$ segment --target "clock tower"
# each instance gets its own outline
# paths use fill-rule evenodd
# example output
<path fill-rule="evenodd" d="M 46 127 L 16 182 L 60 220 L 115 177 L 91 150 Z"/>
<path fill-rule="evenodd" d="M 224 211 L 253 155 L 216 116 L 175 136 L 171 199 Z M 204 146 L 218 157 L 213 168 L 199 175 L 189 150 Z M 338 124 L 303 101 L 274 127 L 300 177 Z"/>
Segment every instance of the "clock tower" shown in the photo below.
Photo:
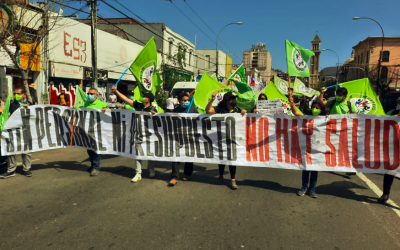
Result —
<path fill-rule="evenodd" d="M 312 88 L 317 86 L 318 85 L 319 77 L 319 66 L 321 50 L 320 49 L 321 40 L 317 34 L 313 39 L 311 42 L 312 44 L 312 50 L 315 54 L 312 58 L 311 56 L 310 64 L 310 68 L 309 87 L 311 87 Z"/>

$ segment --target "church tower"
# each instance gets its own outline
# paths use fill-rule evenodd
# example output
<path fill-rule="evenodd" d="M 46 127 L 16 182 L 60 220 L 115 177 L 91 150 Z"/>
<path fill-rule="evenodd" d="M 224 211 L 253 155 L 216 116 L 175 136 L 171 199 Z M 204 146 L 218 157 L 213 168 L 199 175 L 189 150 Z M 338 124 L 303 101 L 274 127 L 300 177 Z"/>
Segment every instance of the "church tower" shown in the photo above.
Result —
<path fill-rule="evenodd" d="M 312 58 L 311 56 L 310 65 L 310 72 L 309 83 L 309 87 L 316 87 L 318 83 L 319 79 L 319 67 L 321 50 L 320 49 L 321 40 L 317 34 L 313 39 L 311 42 L 312 44 L 312 50 L 315 54 Z"/>

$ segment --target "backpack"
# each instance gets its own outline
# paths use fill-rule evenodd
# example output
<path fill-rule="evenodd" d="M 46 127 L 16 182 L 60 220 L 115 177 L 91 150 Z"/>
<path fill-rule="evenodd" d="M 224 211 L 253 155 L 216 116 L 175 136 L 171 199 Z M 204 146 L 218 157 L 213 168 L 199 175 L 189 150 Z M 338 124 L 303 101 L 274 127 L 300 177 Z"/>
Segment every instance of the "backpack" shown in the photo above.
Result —
<path fill-rule="evenodd" d="M 350 101 L 347 101 L 347 105 L 349 109 L 349 113 L 352 113 L 351 110 L 352 112 L 351 103 Z M 336 102 L 336 100 L 333 100 L 330 105 L 329 107 L 331 111 L 331 109 L 332 109 Z"/>

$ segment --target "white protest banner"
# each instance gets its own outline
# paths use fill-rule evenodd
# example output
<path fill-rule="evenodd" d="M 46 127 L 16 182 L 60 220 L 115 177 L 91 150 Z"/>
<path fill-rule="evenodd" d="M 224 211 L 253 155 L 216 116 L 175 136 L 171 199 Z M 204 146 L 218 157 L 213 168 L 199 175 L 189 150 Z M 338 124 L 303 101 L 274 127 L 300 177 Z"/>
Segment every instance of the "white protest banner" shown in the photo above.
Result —
<path fill-rule="evenodd" d="M 282 101 L 277 99 L 278 100 L 258 100 L 257 105 L 257 112 L 261 114 L 283 114 L 284 112 L 283 108 Z"/>
<path fill-rule="evenodd" d="M 109 154 L 147 160 L 178 162 L 193 162 L 303 170 L 384 173 L 400 176 L 400 148 L 399 129 L 400 117 L 373 115 L 348 115 L 295 117 L 283 115 L 248 114 L 244 115 L 231 113 L 222 115 L 176 114 L 154 114 L 125 110 L 108 110 L 104 113 L 94 109 L 79 109 L 76 113 L 72 147 L 90 149 L 100 154 Z M 3 156 L 61 148 L 69 148 L 72 108 L 48 105 L 40 105 L 18 109 L 9 119 L 1 136 L 1 148 Z"/>

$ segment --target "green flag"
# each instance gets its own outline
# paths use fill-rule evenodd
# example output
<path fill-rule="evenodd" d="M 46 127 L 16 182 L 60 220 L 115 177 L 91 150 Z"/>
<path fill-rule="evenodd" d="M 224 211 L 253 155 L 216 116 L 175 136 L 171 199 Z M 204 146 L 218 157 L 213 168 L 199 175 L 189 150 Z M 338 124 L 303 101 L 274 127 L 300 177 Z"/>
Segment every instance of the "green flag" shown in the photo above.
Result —
<path fill-rule="evenodd" d="M 75 102 L 75 112 L 79 109 L 77 108 L 84 107 L 85 102 L 89 99 L 88 98 L 85 92 L 79 87 L 77 87 L 78 91 L 77 95 L 76 93 Z"/>
<path fill-rule="evenodd" d="M 271 81 L 265 89 L 264 87 L 263 93 L 267 95 L 268 100 L 280 100 L 282 101 L 282 105 L 284 110 L 284 114 L 290 115 L 292 116 L 294 115 L 292 112 L 288 98 L 280 92 L 276 86 L 275 86 Z"/>
<path fill-rule="evenodd" d="M 246 81 L 245 70 L 243 64 L 229 77 L 229 79 L 227 80 L 235 82 L 235 84 L 240 83 L 242 83 L 247 85 Z"/>
<path fill-rule="evenodd" d="M 315 90 L 311 88 L 307 88 L 304 83 L 300 80 L 296 78 L 294 84 L 293 90 L 295 94 L 297 94 L 304 95 L 308 97 L 319 96 L 320 94 L 320 92 Z"/>
<path fill-rule="evenodd" d="M 278 91 L 283 95 L 289 95 L 289 86 L 288 82 L 280 78 L 275 75 L 274 78 L 274 83 Z"/>
<path fill-rule="evenodd" d="M 139 53 L 136 58 L 133 62 L 130 67 L 131 72 L 135 77 L 138 83 L 139 88 L 143 92 L 150 92 L 154 94 L 159 86 L 156 85 L 159 84 L 153 80 L 157 79 L 153 76 L 156 74 L 157 60 L 158 56 L 156 48 L 156 44 L 153 36 L 149 41 Z"/>
<path fill-rule="evenodd" d="M 361 79 L 352 81 L 339 84 L 342 87 L 346 88 L 348 91 L 347 100 L 355 104 L 356 108 L 357 114 L 366 114 L 381 115 L 385 115 L 383 108 L 380 101 L 372 87 L 370 83 L 368 78 Z"/>
<path fill-rule="evenodd" d="M 307 64 L 309 60 L 314 54 L 313 52 L 300 46 L 297 44 L 288 40 L 285 40 L 286 45 L 287 67 L 288 75 L 291 76 L 298 76 L 309 77 L 309 68 Z"/>
<path fill-rule="evenodd" d="M 196 88 L 194 95 L 193 99 L 194 97 L 193 103 L 196 107 L 198 109 L 199 113 L 205 113 L 205 109 L 207 105 L 211 99 L 211 96 L 220 88 L 222 84 L 217 81 L 210 76 L 205 72 L 204 71 L 202 77 Z M 223 97 L 223 93 L 228 92 L 234 92 L 231 88 L 225 85 L 224 85 L 219 92 L 217 96 L 216 101 L 221 101 Z"/>
<path fill-rule="evenodd" d="M 211 76 L 214 80 L 218 81 L 217 76 L 216 78 L 216 74 L 214 74 Z"/>
<path fill-rule="evenodd" d="M 6 100 L 5 105 L 3 112 L 0 116 L 0 133 L 2 132 L 7 121 L 9 117 L 9 108 L 12 95 L 10 91 L 9 93 Z"/>

